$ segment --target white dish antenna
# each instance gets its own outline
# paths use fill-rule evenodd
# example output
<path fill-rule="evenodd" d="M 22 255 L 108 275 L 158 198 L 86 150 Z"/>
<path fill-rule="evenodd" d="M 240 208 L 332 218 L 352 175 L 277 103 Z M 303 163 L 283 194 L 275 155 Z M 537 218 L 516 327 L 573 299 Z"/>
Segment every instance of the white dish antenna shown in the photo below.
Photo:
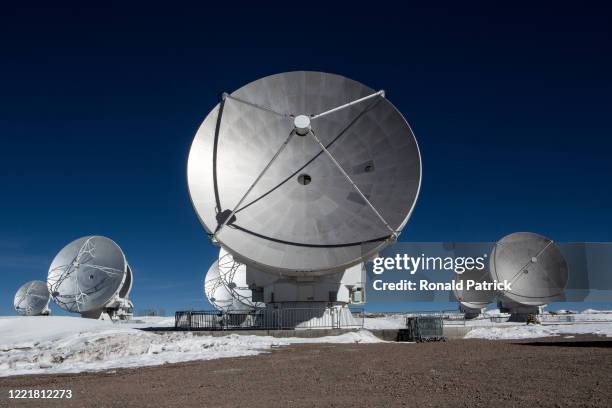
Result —
<path fill-rule="evenodd" d="M 14 299 L 14 308 L 19 315 L 26 316 L 32 316 L 49 314 L 48 302 L 50 298 L 46 282 L 42 281 L 30 281 L 20 287 L 16 293 Z"/>
<path fill-rule="evenodd" d="M 478 311 L 479 312 L 495 299 L 496 294 L 494 290 L 485 290 L 467 289 L 467 285 L 468 281 L 473 281 L 479 283 L 490 282 L 489 277 L 489 272 L 486 270 L 468 269 L 463 273 L 455 275 L 453 280 L 457 282 L 463 282 L 462 286 L 463 290 L 454 290 L 453 292 L 455 297 L 459 302 L 462 310 L 467 312 L 474 311 Z"/>
<path fill-rule="evenodd" d="M 319 72 L 296 71 L 273 75 L 256 80 L 229 94 L 208 114 L 195 136 L 188 159 L 188 184 L 193 206 L 212 240 L 220 244 L 243 262 L 260 270 L 290 276 L 320 275 L 342 271 L 369 258 L 396 240 L 410 216 L 419 192 L 421 177 L 421 158 L 415 137 L 403 116 L 385 97 L 384 93 L 342 76 Z"/>
<path fill-rule="evenodd" d="M 222 248 L 219 255 L 219 259 L 213 263 L 206 275 L 204 285 L 204 291 L 209 303 L 219 310 L 227 312 L 248 312 L 264 305 L 252 301 L 252 291 L 248 286 L 246 280 L 246 266 L 234 260 L 231 254 L 226 251 Z"/>
<path fill-rule="evenodd" d="M 567 285 L 569 274 L 567 264 L 558 246 L 551 240 L 538 234 L 527 232 L 518 232 L 506 236 L 495 244 L 490 257 L 490 278 L 499 281 L 506 280 L 511 283 L 511 289 L 500 294 L 502 298 L 520 305 L 531 306 L 541 306 L 560 299 Z"/>
<path fill-rule="evenodd" d="M 116 243 L 108 238 L 100 236 L 86 236 L 78 239 L 65 246 L 55 257 L 50 267 L 47 281 L 49 293 L 56 304 L 64 310 L 71 312 L 96 315 L 96 312 L 118 303 L 119 298 L 131 306 L 127 298 L 131 289 L 133 277 L 130 268 L 122 251 Z"/>

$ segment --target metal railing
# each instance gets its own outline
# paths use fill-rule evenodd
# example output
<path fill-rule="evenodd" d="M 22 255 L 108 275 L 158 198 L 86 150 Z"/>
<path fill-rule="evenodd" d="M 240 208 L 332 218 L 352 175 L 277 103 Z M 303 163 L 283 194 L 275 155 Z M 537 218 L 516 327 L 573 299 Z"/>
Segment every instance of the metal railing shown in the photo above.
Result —
<path fill-rule="evenodd" d="M 175 328 L 186 330 L 269 330 L 292 329 L 308 329 L 363 328 L 364 322 L 364 316 L 363 309 L 309 308 L 280 308 L 276 309 L 265 309 L 247 312 L 197 311 L 176 311 L 175 316 Z"/>

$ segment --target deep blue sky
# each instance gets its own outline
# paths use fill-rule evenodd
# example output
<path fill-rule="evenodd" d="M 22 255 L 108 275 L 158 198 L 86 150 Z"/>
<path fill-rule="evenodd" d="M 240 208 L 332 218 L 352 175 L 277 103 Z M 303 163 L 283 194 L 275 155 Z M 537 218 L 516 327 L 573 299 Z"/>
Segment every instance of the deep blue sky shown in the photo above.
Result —
<path fill-rule="evenodd" d="M 159 7 L 149 2 L 127 7 L 109 2 L 93 9 L 72 5 L 23 8 L 3 4 L 0 25 L 0 314 L 12 314 L 13 291 L 26 280 L 43 279 L 56 252 L 68 241 L 87 234 L 106 235 L 119 242 L 136 274 L 133 298 L 137 308 L 163 307 L 167 312 L 187 308 L 207 308 L 201 289 L 203 275 L 216 256 L 191 206 L 186 185 L 186 158 L 195 131 L 222 91 L 231 91 L 264 75 L 298 69 L 336 72 L 387 92 L 387 97 L 402 111 L 412 125 L 421 148 L 423 163 L 422 192 L 412 217 L 401 238 L 408 241 L 492 241 L 517 230 L 536 231 L 559 241 L 611 241 L 612 165 L 612 13 L 607 8 L 579 3 L 540 5 L 491 2 L 469 6 L 456 2 L 435 8 L 378 2 L 341 4 L 287 2 L 264 8 L 260 2 L 215 2 L 193 7 L 171 2 Z"/>

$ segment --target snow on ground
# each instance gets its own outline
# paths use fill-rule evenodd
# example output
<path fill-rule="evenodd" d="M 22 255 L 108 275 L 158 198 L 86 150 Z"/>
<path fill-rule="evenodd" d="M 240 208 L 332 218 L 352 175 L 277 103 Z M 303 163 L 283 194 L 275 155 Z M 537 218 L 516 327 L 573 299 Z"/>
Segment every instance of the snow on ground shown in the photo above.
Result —
<path fill-rule="evenodd" d="M 491 321 L 490 317 L 506 317 L 510 315 L 500 313 L 499 309 L 495 309 L 484 312 L 484 317 L 467 320 L 456 320 L 444 321 L 444 326 L 469 326 L 474 327 L 464 338 L 478 338 L 494 340 L 539 338 L 572 334 L 592 334 L 612 337 L 612 313 L 608 311 L 587 310 L 577 314 L 569 314 L 574 322 L 563 321 L 564 316 L 548 315 L 542 319 L 542 325 L 532 325 L 528 326 L 523 323 L 499 321 Z M 405 315 L 397 314 L 378 317 L 368 317 L 364 319 L 364 328 L 370 330 L 405 328 Z"/>
<path fill-rule="evenodd" d="M 612 310 L 599 310 L 591 309 L 587 309 L 583 311 L 582 310 L 581 314 L 611 314 L 612 316 Z"/>
<path fill-rule="evenodd" d="M 147 316 L 143 317 L 135 317 L 133 320 L 121 323 L 122 324 L 127 326 L 136 328 L 147 327 L 174 327 L 175 323 L 175 317 L 157 316 Z"/>
<path fill-rule="evenodd" d="M 465 337 L 466 339 L 475 338 L 494 340 L 540 338 L 564 335 L 583 334 L 592 334 L 612 337 L 612 323 L 585 323 L 549 325 L 534 325 L 518 324 L 510 326 L 507 325 L 499 327 L 490 326 L 486 327 L 479 327 L 471 330 Z"/>
<path fill-rule="evenodd" d="M 489 317 L 508 316 L 510 315 L 503 313 L 501 313 L 500 309 L 496 308 L 496 309 L 485 310 L 483 314 L 484 316 Z"/>
<path fill-rule="evenodd" d="M 574 315 L 573 314 L 575 321 L 612 321 L 612 311 L 605 311 L 594 313 L 590 310 L 585 311 Z"/>
<path fill-rule="evenodd" d="M 116 323 L 65 316 L 13 317 L 0 317 L 0 377 L 26 374 L 69 373 L 155 365 L 179 362 L 254 355 L 268 351 L 273 348 L 299 343 L 372 343 L 381 341 L 366 329 L 397 329 L 405 326 L 405 315 L 390 315 L 382 317 L 369 317 L 364 319 L 365 329 L 340 335 L 317 338 L 276 338 L 269 336 L 239 335 L 233 334 L 216 337 L 185 332 L 169 332 L 161 334 L 136 329 L 150 327 L 171 327 L 174 323 L 174 317 L 142 317 L 129 322 Z M 521 339 L 580 334 L 597 334 L 612 337 L 612 312 L 589 311 L 585 313 L 574 315 L 576 323 L 549 323 L 528 326 L 520 323 L 496 323 L 487 318 L 464 322 L 475 327 L 465 338 L 500 339 Z M 461 322 L 444 322 L 455 325 Z"/>
<path fill-rule="evenodd" d="M 25 347 L 29 347 L 38 342 L 60 338 L 64 336 L 68 336 L 76 332 L 109 329 L 114 327 L 112 322 L 63 316 L 56 316 L 52 317 L 44 316 L 31 316 L 27 317 L 0 317 L 0 351 L 6 345 L 17 344 L 21 344 Z"/>
<path fill-rule="evenodd" d="M 395 329 L 406 328 L 406 315 L 390 315 L 388 316 L 375 318 L 369 317 L 364 317 L 364 328 L 370 330 Z"/>
<path fill-rule="evenodd" d="M 235 334 L 217 337 L 193 334 L 188 332 L 172 332 L 161 334 L 137 330 L 132 327 L 147 327 L 147 323 L 114 323 L 71 317 L 54 316 L 50 317 L 22 317 L 0 318 L 0 377 L 28 374 L 69 373 L 155 365 L 188 361 L 255 355 L 277 347 L 298 343 L 370 343 L 382 341 L 366 330 L 319 338 L 276 338 L 269 336 L 239 335 Z M 152 326 L 159 326 L 156 321 Z"/>

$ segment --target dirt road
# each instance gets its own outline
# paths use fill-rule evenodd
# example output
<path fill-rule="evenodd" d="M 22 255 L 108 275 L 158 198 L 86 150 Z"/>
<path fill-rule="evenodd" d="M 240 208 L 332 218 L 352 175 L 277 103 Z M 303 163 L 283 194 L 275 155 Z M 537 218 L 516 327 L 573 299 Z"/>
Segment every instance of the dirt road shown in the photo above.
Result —
<path fill-rule="evenodd" d="M 258 356 L 187 363 L 93 374 L 12 377 L 0 379 L 0 406 L 127 407 L 376 407 L 414 406 L 425 407 L 548 407 L 567 406 L 608 407 L 612 405 L 612 342 L 588 342 L 583 338 L 576 342 L 556 343 L 552 340 L 536 344 L 471 340 L 450 341 L 445 343 L 413 344 L 392 343 L 364 345 L 295 345 Z M 72 400 L 20 401 L 8 400 L 8 389 L 70 389 L 74 394 Z"/>

